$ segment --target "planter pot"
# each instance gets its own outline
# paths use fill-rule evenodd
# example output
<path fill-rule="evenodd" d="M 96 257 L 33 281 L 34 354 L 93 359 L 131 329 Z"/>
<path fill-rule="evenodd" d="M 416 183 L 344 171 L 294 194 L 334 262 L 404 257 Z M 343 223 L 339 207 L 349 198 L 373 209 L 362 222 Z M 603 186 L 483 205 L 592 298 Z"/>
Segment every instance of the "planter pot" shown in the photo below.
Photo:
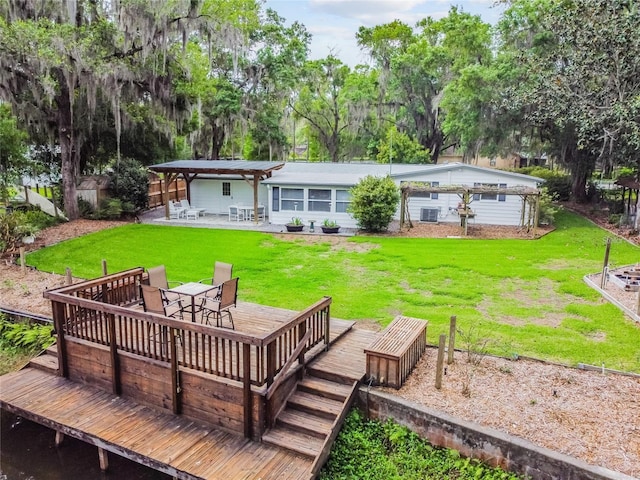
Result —
<path fill-rule="evenodd" d="M 328 234 L 334 234 L 339 232 L 340 226 L 332 227 L 321 226 L 323 233 Z"/>
<path fill-rule="evenodd" d="M 300 232 L 303 230 L 304 226 L 305 225 L 300 225 L 286 224 L 285 226 L 288 232 Z"/>

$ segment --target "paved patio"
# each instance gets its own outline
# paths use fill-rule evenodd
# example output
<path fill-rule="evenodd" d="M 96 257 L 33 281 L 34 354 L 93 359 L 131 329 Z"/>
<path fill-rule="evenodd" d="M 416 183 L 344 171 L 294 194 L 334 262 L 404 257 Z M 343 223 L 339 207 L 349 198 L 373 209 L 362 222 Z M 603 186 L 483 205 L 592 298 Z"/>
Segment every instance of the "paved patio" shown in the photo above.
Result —
<path fill-rule="evenodd" d="M 200 228 L 209 228 L 257 231 L 271 233 L 287 233 L 285 225 L 270 223 L 268 218 L 262 222 L 255 223 L 252 221 L 229 221 L 228 215 L 214 214 L 208 214 L 202 215 L 197 219 L 188 219 L 184 218 L 176 219 L 166 219 L 164 206 L 159 206 L 142 213 L 138 215 L 141 222 L 144 223 L 175 226 L 182 226 Z M 315 222 L 314 231 L 311 232 L 307 221 L 304 231 L 295 235 L 324 235 L 321 228 L 322 219 Z M 356 234 L 357 229 L 341 227 L 339 233 L 330 235 L 337 236 L 352 236 Z"/>

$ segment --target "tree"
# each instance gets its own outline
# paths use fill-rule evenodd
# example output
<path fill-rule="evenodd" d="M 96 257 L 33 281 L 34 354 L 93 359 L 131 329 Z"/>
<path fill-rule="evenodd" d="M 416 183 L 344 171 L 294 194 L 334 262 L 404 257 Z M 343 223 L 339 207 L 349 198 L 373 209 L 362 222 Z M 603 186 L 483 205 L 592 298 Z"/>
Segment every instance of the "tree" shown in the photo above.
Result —
<path fill-rule="evenodd" d="M 425 19 L 418 23 L 419 32 L 411 36 L 409 27 L 397 21 L 370 29 L 361 28 L 357 35 L 359 45 L 368 51 L 382 69 L 381 77 L 382 89 L 387 92 L 382 102 L 392 109 L 395 124 L 397 119 L 407 125 L 406 133 L 414 137 L 423 147 L 431 152 L 432 160 L 436 162 L 441 151 L 448 147 L 442 127 L 444 115 L 440 105 L 446 85 L 459 76 L 461 70 L 470 65 L 481 64 L 491 57 L 491 38 L 489 25 L 482 22 L 480 18 L 460 11 L 454 6 L 446 17 L 436 21 L 430 18 Z"/>
<path fill-rule="evenodd" d="M 340 99 L 340 95 L 350 69 L 334 56 L 331 55 L 324 59 L 307 62 L 303 76 L 304 84 L 300 91 L 296 102 L 292 103 L 292 108 L 296 115 L 305 119 L 327 151 L 330 161 L 338 162 L 340 158 L 340 138 L 343 131 L 349 127 L 349 119 L 344 116 Z"/>
<path fill-rule="evenodd" d="M 506 103 L 512 111 L 524 112 L 524 122 L 534 127 L 553 148 L 552 152 L 570 169 L 572 176 L 572 195 L 576 201 L 587 201 L 586 184 L 598 162 L 628 162 L 630 158 L 638 166 L 637 152 L 640 148 L 640 64 L 638 60 L 640 49 L 640 10 L 634 0 L 570 0 L 559 2 L 548 0 L 514 0 L 511 7 L 506 10 L 500 24 L 503 45 L 502 53 L 510 58 L 517 74 L 513 83 L 506 91 Z"/>
<path fill-rule="evenodd" d="M 376 177 L 369 175 L 361 180 L 350 190 L 351 200 L 348 210 L 357 221 L 359 227 L 371 232 L 379 232 L 387 230 L 397 209 L 400 198 L 400 194 L 398 188 L 390 177 Z"/>
<path fill-rule="evenodd" d="M 400 163 L 423 164 L 430 163 L 430 156 L 429 151 L 425 149 L 417 142 L 410 138 L 407 134 L 398 132 L 395 127 L 391 127 L 387 132 L 386 141 L 380 144 L 378 150 L 377 158 L 378 163 Z"/>
<path fill-rule="evenodd" d="M 0 97 L 11 103 L 15 113 L 31 132 L 45 134 L 55 139 L 60 150 L 65 213 L 71 219 L 79 217 L 75 181 L 79 171 L 82 147 L 92 130 L 97 102 L 102 99 L 112 112 L 118 146 L 123 126 L 127 125 L 127 105 L 143 103 L 153 109 L 159 119 L 177 119 L 186 109 L 185 98 L 172 92 L 173 79 L 187 74 L 176 59 L 182 54 L 181 44 L 191 33 L 202 32 L 211 44 L 224 40 L 233 41 L 234 28 L 222 29 L 225 19 L 209 14 L 213 7 L 236 5 L 240 0 L 152 2 L 148 1 L 114 2 L 107 0 L 83 0 L 71 1 L 56 0 L 49 2 L 21 2 L 20 7 L 11 2 L 3 2 L 0 7 Z M 170 123 L 164 122 L 163 126 L 170 129 Z"/>
<path fill-rule="evenodd" d="M 24 173 L 28 166 L 28 161 L 26 157 L 26 144 L 27 134 L 18 128 L 16 119 L 11 113 L 10 106 L 0 103 L 0 201 L 7 204 L 9 197 L 8 187 L 15 181 L 19 179 L 20 175 Z"/>

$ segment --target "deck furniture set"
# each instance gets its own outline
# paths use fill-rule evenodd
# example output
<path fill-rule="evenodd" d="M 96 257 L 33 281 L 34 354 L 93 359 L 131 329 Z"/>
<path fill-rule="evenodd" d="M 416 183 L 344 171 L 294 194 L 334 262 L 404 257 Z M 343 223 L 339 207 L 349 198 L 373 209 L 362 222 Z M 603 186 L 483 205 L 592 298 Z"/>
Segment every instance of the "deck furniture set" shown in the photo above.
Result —
<path fill-rule="evenodd" d="M 258 205 L 257 210 L 253 206 L 238 204 L 236 205 L 229 205 L 229 221 L 253 221 L 257 219 L 259 221 L 265 221 L 265 205 Z"/>
<path fill-rule="evenodd" d="M 148 268 L 148 285 L 140 285 L 144 311 L 149 311 L 182 320 L 186 318 L 195 323 L 199 318 L 201 323 L 211 324 L 214 319 L 216 326 L 223 327 L 223 318 L 226 317 L 232 329 L 235 329 L 231 308 L 236 306 L 237 300 L 238 277 L 232 278 L 232 264 L 217 261 L 214 266 L 213 277 L 195 282 L 182 283 L 173 287 L 169 287 L 170 283 L 167 279 L 164 265 Z"/>
<path fill-rule="evenodd" d="M 187 220 L 197 220 L 200 216 L 205 214 L 206 208 L 197 207 L 190 205 L 189 200 L 181 200 L 179 203 L 171 201 L 169 203 L 169 219 L 179 219 L 183 218 Z"/>

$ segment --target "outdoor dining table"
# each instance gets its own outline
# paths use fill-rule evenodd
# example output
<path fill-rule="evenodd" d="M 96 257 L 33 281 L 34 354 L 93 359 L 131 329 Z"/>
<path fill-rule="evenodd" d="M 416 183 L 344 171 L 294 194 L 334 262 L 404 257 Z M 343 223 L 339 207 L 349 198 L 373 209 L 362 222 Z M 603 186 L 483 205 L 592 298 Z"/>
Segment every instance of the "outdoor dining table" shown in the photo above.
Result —
<path fill-rule="evenodd" d="M 195 300 L 197 296 L 202 295 L 207 292 L 214 289 L 218 289 L 218 286 L 210 285 L 202 283 L 196 282 L 188 282 L 169 289 L 167 290 L 169 291 L 177 293 L 181 295 L 185 295 L 191 297 L 191 304 L 190 309 L 193 323 L 196 321 L 196 313 L 200 310 L 196 310 Z"/>

